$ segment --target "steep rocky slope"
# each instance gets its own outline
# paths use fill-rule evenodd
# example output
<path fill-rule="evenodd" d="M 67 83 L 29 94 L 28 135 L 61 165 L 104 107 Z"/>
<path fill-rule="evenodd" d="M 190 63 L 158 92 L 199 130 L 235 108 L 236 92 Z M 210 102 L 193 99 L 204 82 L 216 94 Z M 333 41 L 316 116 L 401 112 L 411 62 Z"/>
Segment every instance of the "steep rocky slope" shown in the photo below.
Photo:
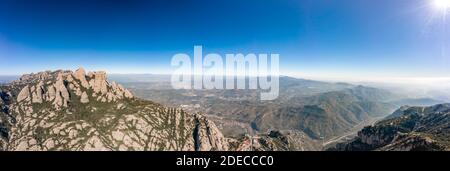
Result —
<path fill-rule="evenodd" d="M 116 83 L 107 81 L 105 72 L 91 72 L 87 73 L 81 68 L 76 71 L 48 71 L 25 75 L 18 80 L 6 85 L 0 86 L 0 93 L 1 97 L 0 104 L 0 150 L 229 150 L 228 140 L 218 130 L 214 124 L 200 115 L 187 113 L 179 109 L 165 107 L 155 103 L 134 97 L 129 91 Z"/>
<path fill-rule="evenodd" d="M 435 151 L 450 150 L 450 104 L 440 104 L 428 107 L 403 107 L 399 109 L 386 119 L 377 123 L 373 126 L 370 126 L 365 128 L 359 132 L 357 137 L 349 142 L 338 144 L 335 148 L 331 148 L 330 150 L 361 151 L 373 150 L 390 151 L 407 151 L 412 150 Z"/>
<path fill-rule="evenodd" d="M 322 147 L 318 141 L 312 139 L 307 135 L 301 131 L 287 130 L 281 131 L 277 131 L 273 130 L 265 134 L 260 134 L 253 136 L 243 136 L 236 139 L 230 140 L 230 146 L 232 150 L 239 151 L 317 151 L 322 150 Z"/>

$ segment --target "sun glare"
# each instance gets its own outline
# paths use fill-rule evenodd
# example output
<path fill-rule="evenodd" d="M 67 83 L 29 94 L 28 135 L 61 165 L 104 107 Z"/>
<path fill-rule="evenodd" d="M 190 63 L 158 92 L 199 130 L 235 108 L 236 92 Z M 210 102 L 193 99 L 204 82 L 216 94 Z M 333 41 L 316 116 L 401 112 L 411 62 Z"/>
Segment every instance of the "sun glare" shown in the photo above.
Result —
<path fill-rule="evenodd" d="M 450 7 L 450 0 L 434 0 L 434 6 L 439 9 L 444 10 L 448 10 Z"/>

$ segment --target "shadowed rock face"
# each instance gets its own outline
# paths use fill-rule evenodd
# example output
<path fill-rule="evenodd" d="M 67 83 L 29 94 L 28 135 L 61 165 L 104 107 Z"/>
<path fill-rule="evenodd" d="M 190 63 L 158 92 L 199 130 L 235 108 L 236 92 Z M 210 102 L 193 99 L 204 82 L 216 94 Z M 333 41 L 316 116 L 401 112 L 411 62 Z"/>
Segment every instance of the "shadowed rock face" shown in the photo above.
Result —
<path fill-rule="evenodd" d="M 25 75 L 8 85 L 0 87 L 2 94 L 9 94 L 8 98 L 2 96 L 1 105 L 2 109 L 0 116 L 0 150 L 147 150 L 229 150 L 228 142 L 214 124 L 200 115 L 189 114 L 179 109 L 165 107 L 155 103 L 135 98 L 132 93 L 118 84 L 107 81 L 106 72 L 90 72 L 86 75 L 84 69 L 80 68 L 74 72 L 70 71 L 49 71 Z"/>
<path fill-rule="evenodd" d="M 9 123 L 13 122 L 12 117 L 10 117 L 9 112 L 9 106 L 10 102 L 11 94 L 2 88 L 0 88 L 0 152 L 2 149 L 6 149 L 8 141 L 9 135 L 9 127 L 10 127 Z"/>
<path fill-rule="evenodd" d="M 450 150 L 450 104 L 440 104 L 428 107 L 402 107 L 384 120 L 377 123 L 377 124 L 365 128 L 359 132 L 357 137 L 351 141 L 339 144 L 330 150 L 339 150 L 362 151 L 372 150 L 391 151 L 408 151 L 412 150 L 429 151 L 435 151 Z"/>

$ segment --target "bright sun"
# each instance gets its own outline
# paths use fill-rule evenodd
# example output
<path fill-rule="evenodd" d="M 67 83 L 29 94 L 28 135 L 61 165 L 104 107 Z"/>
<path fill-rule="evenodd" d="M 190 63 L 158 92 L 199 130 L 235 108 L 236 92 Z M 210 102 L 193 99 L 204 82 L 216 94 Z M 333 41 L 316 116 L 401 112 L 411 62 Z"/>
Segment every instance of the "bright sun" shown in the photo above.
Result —
<path fill-rule="evenodd" d="M 435 7 L 442 10 L 446 10 L 450 8 L 450 0 L 434 0 L 434 3 Z"/>

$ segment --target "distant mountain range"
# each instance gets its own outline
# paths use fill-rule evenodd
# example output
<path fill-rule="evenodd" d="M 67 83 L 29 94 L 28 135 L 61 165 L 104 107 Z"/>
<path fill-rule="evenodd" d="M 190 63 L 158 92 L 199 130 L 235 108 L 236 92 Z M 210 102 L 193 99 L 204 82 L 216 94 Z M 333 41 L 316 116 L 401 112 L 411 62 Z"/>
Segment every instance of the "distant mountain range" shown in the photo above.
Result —
<path fill-rule="evenodd" d="M 445 101 L 433 99 L 431 98 L 406 98 L 398 100 L 388 102 L 397 106 L 406 106 L 404 105 L 411 106 L 428 106 L 445 103 Z"/>

